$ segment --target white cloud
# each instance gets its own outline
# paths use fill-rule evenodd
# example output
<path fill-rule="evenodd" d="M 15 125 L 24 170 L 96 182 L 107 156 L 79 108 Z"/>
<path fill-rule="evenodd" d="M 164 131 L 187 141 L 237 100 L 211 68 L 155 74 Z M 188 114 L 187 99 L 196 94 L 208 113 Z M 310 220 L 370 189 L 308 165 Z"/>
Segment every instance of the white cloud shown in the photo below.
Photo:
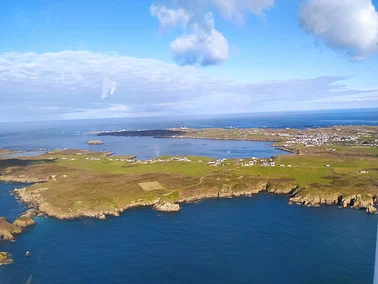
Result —
<path fill-rule="evenodd" d="M 161 5 L 151 5 L 150 7 L 150 11 L 151 15 L 155 17 L 159 20 L 161 28 L 167 28 L 179 26 L 184 27 L 188 24 L 189 21 L 192 16 L 190 13 L 185 10 L 181 8 L 175 9 L 170 9 L 165 6 Z"/>
<path fill-rule="evenodd" d="M 307 0 L 300 8 L 299 16 L 301 25 L 305 31 L 314 35 L 336 50 L 345 51 L 355 59 L 365 59 L 378 52 L 378 14 L 371 0 Z"/>
<path fill-rule="evenodd" d="M 228 55 L 228 43 L 222 33 L 215 29 L 214 16 L 210 11 L 199 24 L 195 23 L 191 26 L 190 32 L 179 37 L 172 42 L 171 41 L 170 47 L 174 60 L 181 65 L 202 65 L 200 66 L 212 65 L 220 63 L 227 59 Z"/>
<path fill-rule="evenodd" d="M 163 5 L 158 6 L 154 5 L 149 6 L 151 15 L 158 18 L 160 23 L 160 27 L 175 27 L 180 26 L 182 29 L 182 34 L 170 43 L 170 48 L 173 58 L 178 64 L 185 65 L 205 66 L 218 64 L 226 60 L 229 56 L 228 47 L 228 41 L 221 32 L 215 29 L 214 16 L 212 12 L 203 13 L 210 8 L 218 10 L 223 18 L 230 20 L 235 20 L 240 23 L 244 23 L 244 14 L 251 12 L 260 16 L 263 11 L 273 6 L 275 0 L 193 0 L 189 1 L 185 0 L 173 0 L 169 2 L 174 4 L 177 9 L 170 9 Z"/>
<path fill-rule="evenodd" d="M 244 23 L 244 14 L 250 12 L 255 13 L 253 14 L 261 15 L 264 10 L 271 8 L 274 4 L 275 0 L 209 0 L 220 12 L 223 17 L 230 20 L 235 18 L 239 22 Z"/>
<path fill-rule="evenodd" d="M 55 53 L 0 53 L 0 121 L 15 120 L 106 117 L 167 115 L 188 115 L 247 112 L 280 109 L 284 104 L 294 108 L 304 105 L 311 105 L 311 101 L 336 98 L 341 102 L 345 96 L 353 96 L 356 100 L 374 92 L 347 88 L 343 82 L 346 77 L 322 77 L 303 80 L 273 81 L 258 83 L 241 83 L 208 75 L 202 69 L 190 66 L 183 67 L 156 60 L 128 57 L 115 54 L 107 54 L 84 51 L 64 51 Z M 104 100 L 100 97 L 104 84 L 104 77 L 109 79 L 107 93 L 111 91 L 112 82 L 117 82 L 117 95 L 109 96 Z"/>

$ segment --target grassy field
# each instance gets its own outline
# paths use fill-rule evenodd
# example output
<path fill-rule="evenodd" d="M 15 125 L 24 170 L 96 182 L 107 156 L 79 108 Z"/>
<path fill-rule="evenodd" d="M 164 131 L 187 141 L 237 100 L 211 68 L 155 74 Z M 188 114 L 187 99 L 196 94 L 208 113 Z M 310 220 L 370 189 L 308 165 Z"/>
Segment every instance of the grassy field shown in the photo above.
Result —
<path fill-rule="evenodd" d="M 214 159 L 202 157 L 187 157 L 191 162 L 177 161 L 147 163 L 126 161 L 128 157 L 108 156 L 108 153 L 87 152 L 78 150 L 64 151 L 56 151 L 38 157 L 15 159 L 0 159 L 0 171 L 4 177 L 48 178 L 48 182 L 31 185 L 26 191 L 36 192 L 53 207 L 65 212 L 77 212 L 85 210 L 110 210 L 124 207 L 137 202 L 148 202 L 159 199 L 173 201 L 202 195 L 242 191 L 269 186 L 298 188 L 302 194 L 339 192 L 343 194 L 367 194 L 378 195 L 378 148 L 359 146 L 332 146 L 335 150 L 329 151 L 330 146 L 305 148 L 300 155 L 287 155 L 274 157 L 275 166 L 262 166 L 258 163 L 253 166 L 244 167 L 238 160 L 227 160 L 223 166 L 214 167 L 207 164 Z M 164 160 L 171 157 L 159 157 Z"/>

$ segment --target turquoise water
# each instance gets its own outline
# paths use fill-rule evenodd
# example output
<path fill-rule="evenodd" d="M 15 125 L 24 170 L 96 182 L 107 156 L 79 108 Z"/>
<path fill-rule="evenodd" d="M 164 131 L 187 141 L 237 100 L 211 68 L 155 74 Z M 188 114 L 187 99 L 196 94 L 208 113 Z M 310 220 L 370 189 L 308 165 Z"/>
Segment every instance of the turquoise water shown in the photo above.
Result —
<path fill-rule="evenodd" d="M 172 214 L 158 212 L 146 207 L 127 211 L 119 217 L 106 220 L 83 219 L 71 221 L 63 221 L 47 218 L 36 218 L 37 225 L 18 237 L 14 243 L 0 242 L 0 251 L 8 251 L 14 256 L 15 264 L 0 267 L 0 283 L 196 283 L 372 283 L 377 215 L 367 215 L 364 211 L 332 207 L 310 208 L 287 204 L 287 197 L 262 194 L 250 198 L 218 199 L 204 201 L 194 204 L 184 204 L 180 212 Z M 298 127 L 343 124 L 362 124 L 377 125 L 377 110 L 362 112 L 354 111 L 334 114 L 325 112 L 246 117 L 194 119 L 175 121 L 106 120 L 26 123 L 0 125 L 0 147 L 31 151 L 45 148 L 49 150 L 57 148 L 111 150 L 119 154 L 136 154 L 140 158 L 149 158 L 161 155 L 200 155 L 216 157 L 267 157 L 283 153 L 264 143 L 187 139 L 183 140 L 167 139 L 113 137 L 100 137 L 106 143 L 99 147 L 86 145 L 87 140 L 94 138 L 87 133 L 96 130 L 162 128 L 182 126 L 195 127 Z M 23 186 L 22 184 L 0 184 L 0 215 L 12 221 L 28 208 L 10 194 L 11 189 Z M 25 257 L 25 251 L 31 251 L 31 257 Z"/>

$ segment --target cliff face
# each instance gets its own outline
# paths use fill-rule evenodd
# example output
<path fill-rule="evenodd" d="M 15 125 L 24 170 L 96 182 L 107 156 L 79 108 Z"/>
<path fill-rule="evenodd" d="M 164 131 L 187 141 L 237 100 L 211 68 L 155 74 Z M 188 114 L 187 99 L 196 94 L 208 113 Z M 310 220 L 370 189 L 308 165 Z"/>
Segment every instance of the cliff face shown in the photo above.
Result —
<path fill-rule="evenodd" d="M 352 195 L 344 196 L 338 192 L 331 192 L 333 193 L 319 191 L 318 193 L 307 193 L 291 182 L 285 181 L 279 181 L 277 182 L 262 182 L 250 185 L 240 189 L 236 189 L 228 188 L 220 190 L 213 188 L 208 191 L 203 191 L 197 192 L 193 191 L 189 193 L 184 191 L 180 192 L 179 199 L 172 201 L 164 201 L 158 198 L 148 201 L 142 200 L 132 202 L 120 208 L 113 208 L 104 210 L 93 208 L 83 208 L 73 211 L 64 211 L 60 208 L 49 203 L 41 194 L 46 188 L 41 188 L 31 191 L 25 188 L 19 189 L 15 189 L 15 192 L 23 201 L 32 205 L 40 211 L 52 217 L 60 219 L 72 219 L 85 217 L 105 219 L 106 215 L 119 216 L 121 212 L 133 207 L 150 206 L 157 210 L 167 212 L 175 212 L 180 210 L 180 205 L 173 202 L 193 202 L 199 200 L 213 198 L 229 198 L 241 196 L 251 196 L 261 192 L 266 192 L 274 194 L 286 194 L 290 195 L 289 202 L 308 206 L 333 205 L 337 205 L 344 208 L 347 207 L 358 209 L 365 209 L 367 213 L 374 213 L 378 210 L 374 207 L 376 197 L 372 195 Z M 15 224 L 20 227 L 34 224 L 30 217 L 26 221 L 22 215 Z"/>
<path fill-rule="evenodd" d="M 114 216 L 118 216 L 124 211 L 130 208 L 140 207 L 147 206 L 152 206 L 160 201 L 158 199 L 147 201 L 142 201 L 132 202 L 121 208 L 116 208 L 104 210 L 98 209 L 84 208 L 74 211 L 70 212 L 64 211 L 62 209 L 51 204 L 44 199 L 41 194 L 44 190 L 47 190 L 47 188 L 41 188 L 37 190 L 29 191 L 25 188 L 15 189 L 14 192 L 22 201 L 31 205 L 39 211 L 51 217 L 59 219 L 73 219 L 85 217 L 91 218 L 104 219 L 106 218 L 106 215 Z"/>
<path fill-rule="evenodd" d="M 0 265 L 4 265 L 13 263 L 13 259 L 12 259 L 10 254 L 5 252 L 0 252 Z"/>
<path fill-rule="evenodd" d="M 315 194 L 311 193 L 304 195 L 302 195 L 301 192 L 294 194 L 289 200 L 289 202 L 309 206 L 329 205 L 336 204 L 336 206 L 339 202 L 340 195 L 339 193 L 321 194 Z"/>
<path fill-rule="evenodd" d="M 21 228 L 24 228 L 35 225 L 35 221 L 32 218 L 36 216 L 38 212 L 34 209 L 30 209 L 13 222 L 13 224 Z"/>
<path fill-rule="evenodd" d="M 158 203 L 154 204 L 153 208 L 156 210 L 164 212 L 175 212 L 180 211 L 180 205 L 172 202 L 166 201 L 159 201 Z"/>
<path fill-rule="evenodd" d="M 33 209 L 31 209 L 14 221 L 13 224 L 9 222 L 6 218 L 2 217 L 0 217 L 0 240 L 14 241 L 16 235 L 21 234 L 25 227 L 26 228 L 35 225 L 35 221 L 31 218 L 36 217 L 37 211 Z"/>
<path fill-rule="evenodd" d="M 5 240 L 10 241 L 14 240 L 15 236 L 16 235 L 21 233 L 23 229 L 11 223 L 9 223 L 7 219 L 3 217 L 0 217 L 0 240 Z"/>
<path fill-rule="evenodd" d="M 344 196 L 338 192 L 329 194 L 325 193 L 319 194 L 313 194 L 311 193 L 303 195 L 300 192 L 293 195 L 289 200 L 289 202 L 295 203 L 308 206 L 333 205 L 337 205 L 343 208 L 347 208 L 348 207 L 356 209 L 365 209 L 367 213 L 374 213 L 377 211 L 374 205 L 376 200 L 375 196 L 370 194 L 364 195 L 356 194 L 358 195 L 350 195 Z"/>
<path fill-rule="evenodd" d="M 8 175 L 4 176 L 5 175 L 0 175 L 0 182 L 13 183 L 41 183 L 46 182 L 50 180 L 50 178 L 36 178 L 25 176 L 12 176 Z"/>

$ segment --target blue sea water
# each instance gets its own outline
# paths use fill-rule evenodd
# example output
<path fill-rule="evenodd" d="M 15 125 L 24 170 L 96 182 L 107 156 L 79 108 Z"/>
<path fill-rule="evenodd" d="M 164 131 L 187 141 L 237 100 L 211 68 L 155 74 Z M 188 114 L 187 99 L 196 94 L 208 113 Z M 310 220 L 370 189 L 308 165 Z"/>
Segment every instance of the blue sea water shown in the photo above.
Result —
<path fill-rule="evenodd" d="M 0 251 L 8 251 L 14 256 L 15 264 L 0 267 L 0 283 L 211 283 L 372 283 L 377 215 L 367 215 L 364 211 L 332 207 L 310 208 L 287 204 L 287 197 L 261 194 L 250 198 L 218 199 L 202 201 L 195 204 L 184 204 L 180 212 L 173 214 L 161 213 L 148 208 L 140 208 L 127 211 L 119 217 L 106 220 L 83 219 L 71 221 L 61 221 L 49 218 L 36 218 L 37 225 L 18 237 L 14 243 L 0 242 Z M 311 126 L 362 124 L 378 126 L 378 110 L 354 110 L 335 113 L 326 112 L 277 114 L 255 116 L 168 120 L 140 120 L 126 119 L 4 124 L 0 124 L 0 148 L 10 148 L 20 150 L 32 150 L 61 148 L 93 149 L 85 141 L 92 138 L 87 132 L 98 130 L 161 128 L 185 126 L 192 127 L 280 127 L 303 128 Z M 105 144 L 94 149 L 108 149 L 120 154 L 136 154 L 142 159 L 164 154 L 177 155 L 203 155 L 217 157 L 238 157 L 247 156 L 268 157 L 281 152 L 264 143 L 186 139 L 188 140 L 112 137 L 101 137 Z M 9 191 L 23 184 L 0 184 L 0 215 L 12 221 L 27 209 Z M 31 257 L 25 257 L 25 251 L 31 251 Z"/>

